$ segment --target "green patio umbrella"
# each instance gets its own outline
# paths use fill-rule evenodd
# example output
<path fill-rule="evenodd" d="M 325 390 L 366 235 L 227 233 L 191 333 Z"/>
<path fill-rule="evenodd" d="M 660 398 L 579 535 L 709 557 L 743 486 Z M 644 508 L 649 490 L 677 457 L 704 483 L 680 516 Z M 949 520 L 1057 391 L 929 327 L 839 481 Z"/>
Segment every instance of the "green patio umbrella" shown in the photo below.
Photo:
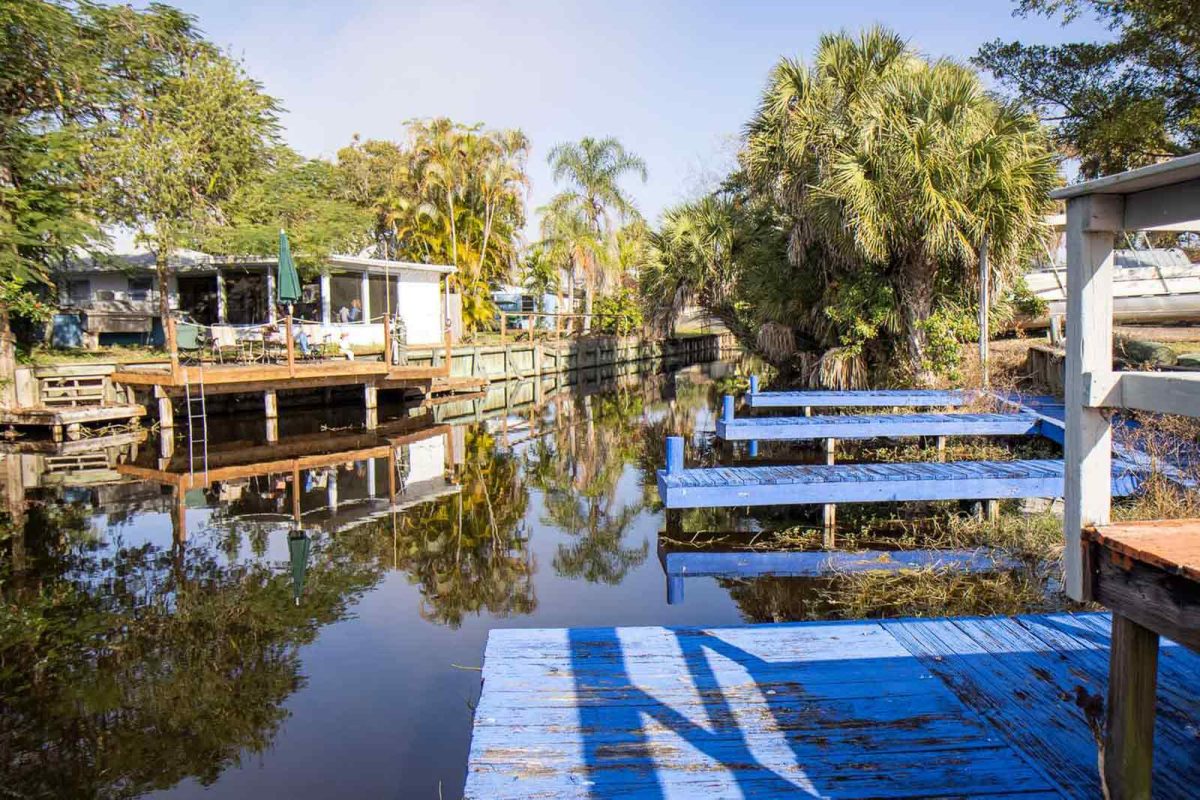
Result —
<path fill-rule="evenodd" d="M 293 583 L 293 594 L 294 602 L 298 606 L 304 589 L 309 556 L 311 549 L 311 540 L 303 530 L 294 530 L 289 533 L 288 543 Z"/>
<path fill-rule="evenodd" d="M 290 313 L 293 304 L 299 301 L 301 297 L 300 280 L 291 255 L 288 239 L 285 231 L 281 229 L 280 234 L 279 256 L 277 282 L 277 301 L 287 305 Z"/>

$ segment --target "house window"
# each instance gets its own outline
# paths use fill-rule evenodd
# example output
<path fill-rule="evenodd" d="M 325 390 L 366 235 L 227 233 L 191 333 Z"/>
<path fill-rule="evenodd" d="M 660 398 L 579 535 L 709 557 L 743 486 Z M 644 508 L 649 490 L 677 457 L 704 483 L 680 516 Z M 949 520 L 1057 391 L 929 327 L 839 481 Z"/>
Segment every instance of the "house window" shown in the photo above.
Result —
<path fill-rule="evenodd" d="M 364 323 L 362 304 L 362 278 L 361 273 L 350 273 L 330 275 L 330 306 L 333 317 L 332 321 L 336 323 Z"/>
<path fill-rule="evenodd" d="M 132 277 L 128 279 L 128 296 L 130 301 L 145 301 L 149 300 L 152 286 L 152 280 L 148 277 Z"/>
<path fill-rule="evenodd" d="M 91 289 L 90 280 L 84 279 L 68 280 L 67 289 L 67 294 L 68 304 L 73 305 L 81 305 L 90 301 Z"/>

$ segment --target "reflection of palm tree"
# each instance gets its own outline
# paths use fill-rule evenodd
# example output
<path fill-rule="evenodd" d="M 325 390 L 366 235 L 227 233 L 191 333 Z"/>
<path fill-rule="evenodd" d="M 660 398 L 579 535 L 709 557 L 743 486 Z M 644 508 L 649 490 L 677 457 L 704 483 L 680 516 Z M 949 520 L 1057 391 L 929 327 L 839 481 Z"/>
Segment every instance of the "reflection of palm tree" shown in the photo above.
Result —
<path fill-rule="evenodd" d="M 576 538 L 573 542 L 559 546 L 554 562 L 557 573 L 565 577 L 583 577 L 590 582 L 620 583 L 630 569 L 644 563 L 649 551 L 648 541 L 630 549 L 624 546 L 625 531 L 646 505 L 640 496 L 633 504 L 618 502 L 618 484 L 627 466 L 638 459 L 640 447 L 635 422 L 643 413 L 642 398 L 634 392 L 618 391 L 610 395 L 568 399 L 550 438 L 544 438 L 528 450 L 526 472 L 531 484 L 544 492 L 546 521 Z"/>
<path fill-rule="evenodd" d="M 461 494 L 411 509 L 393 520 L 371 523 L 369 541 L 380 557 L 408 572 L 410 581 L 419 585 L 423 600 L 420 613 L 424 619 L 453 627 L 459 627 L 467 615 L 485 612 L 498 616 L 530 613 L 537 607 L 532 578 L 536 567 L 526 539 L 523 520 L 529 497 L 521 479 L 518 461 L 510 454 L 499 452 L 492 437 L 480 429 L 467 432 L 465 464 L 460 473 Z"/>

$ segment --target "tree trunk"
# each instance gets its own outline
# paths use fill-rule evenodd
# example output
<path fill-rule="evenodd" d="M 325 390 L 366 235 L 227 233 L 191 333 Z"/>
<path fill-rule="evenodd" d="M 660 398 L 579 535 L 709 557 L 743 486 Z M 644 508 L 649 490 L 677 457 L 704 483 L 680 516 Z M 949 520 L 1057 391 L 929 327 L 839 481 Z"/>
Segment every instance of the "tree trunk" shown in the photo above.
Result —
<path fill-rule="evenodd" d="M 165 338 L 170 310 L 169 305 L 168 272 L 167 257 L 159 250 L 155 255 L 155 259 L 158 282 L 160 315 Z"/>
<path fill-rule="evenodd" d="M 903 270 L 897 289 L 905 341 L 905 364 L 916 383 L 921 386 L 931 386 L 936 376 L 927 363 L 927 332 L 924 325 L 932 313 L 933 297 L 933 269 L 924 263 L 916 263 Z"/>
<path fill-rule="evenodd" d="M 585 335 L 591 332 L 592 325 L 592 317 L 594 294 L 592 280 L 588 279 L 585 282 L 585 294 L 584 323 L 583 332 Z"/>
<path fill-rule="evenodd" d="M 14 338 L 11 328 L 9 311 L 6 304 L 0 303 L 0 388 L 0 408 L 14 409 L 18 406 L 15 377 L 16 363 Z"/>

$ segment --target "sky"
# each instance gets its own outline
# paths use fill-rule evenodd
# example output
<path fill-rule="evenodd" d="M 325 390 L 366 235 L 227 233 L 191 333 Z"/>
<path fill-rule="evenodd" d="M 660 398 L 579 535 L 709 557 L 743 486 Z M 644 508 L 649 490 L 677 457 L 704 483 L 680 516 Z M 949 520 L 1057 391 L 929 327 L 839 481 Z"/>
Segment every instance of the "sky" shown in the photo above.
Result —
<path fill-rule="evenodd" d="M 556 192 L 545 155 L 557 142 L 612 135 L 648 162 L 649 180 L 628 180 L 626 186 L 642 213 L 653 222 L 664 208 L 703 192 L 730 164 L 739 131 L 751 115 L 770 68 L 782 56 L 809 57 L 822 33 L 882 23 L 898 31 L 926 56 L 968 59 L 983 42 L 996 38 L 1042 43 L 1107 38 L 1105 29 L 1088 19 L 1063 28 L 1056 20 L 1013 18 L 1010 0 L 861 0 L 821 1 L 608 0 L 604 2 L 463 0 L 175 0 L 174 4 L 195 15 L 208 38 L 243 60 L 246 68 L 287 109 L 282 117 L 286 141 L 305 156 L 331 158 L 357 133 L 366 138 L 403 138 L 405 120 L 437 116 L 499 128 L 519 127 L 532 139 L 529 235 L 534 234 L 533 212 Z"/>

